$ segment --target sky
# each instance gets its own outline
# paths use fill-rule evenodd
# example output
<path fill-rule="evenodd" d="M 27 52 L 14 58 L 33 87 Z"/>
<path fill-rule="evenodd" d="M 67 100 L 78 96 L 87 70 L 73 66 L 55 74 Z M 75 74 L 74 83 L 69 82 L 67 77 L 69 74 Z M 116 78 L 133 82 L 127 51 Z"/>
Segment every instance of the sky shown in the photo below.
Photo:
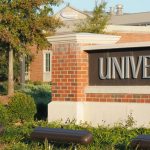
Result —
<path fill-rule="evenodd" d="M 104 1 L 107 3 L 106 7 L 106 11 L 109 11 L 111 6 L 115 7 L 118 4 L 122 4 L 123 6 L 123 12 L 126 13 L 130 13 L 143 12 L 150 11 L 150 0 L 101 0 L 103 1 Z M 95 1 L 101 2 L 102 1 L 100 0 L 64 0 L 64 4 L 56 8 L 54 8 L 54 12 L 56 13 L 57 12 L 61 9 L 66 6 L 66 4 L 70 3 L 70 5 L 78 9 L 84 11 L 82 10 L 86 10 L 90 11 L 93 10 L 93 9 L 95 5 Z"/>

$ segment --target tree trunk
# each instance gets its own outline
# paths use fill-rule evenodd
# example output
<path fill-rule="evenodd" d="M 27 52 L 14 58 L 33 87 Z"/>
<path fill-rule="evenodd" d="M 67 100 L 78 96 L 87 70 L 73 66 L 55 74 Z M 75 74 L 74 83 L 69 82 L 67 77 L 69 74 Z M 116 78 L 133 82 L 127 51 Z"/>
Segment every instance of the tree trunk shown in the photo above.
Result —
<path fill-rule="evenodd" d="M 23 55 L 22 58 L 20 60 L 20 67 L 21 65 L 20 74 L 20 83 L 21 85 L 25 84 L 25 57 Z"/>
<path fill-rule="evenodd" d="M 8 96 L 12 96 L 14 93 L 14 81 L 13 68 L 13 50 L 10 46 L 9 53 L 9 58 L 8 71 Z"/>

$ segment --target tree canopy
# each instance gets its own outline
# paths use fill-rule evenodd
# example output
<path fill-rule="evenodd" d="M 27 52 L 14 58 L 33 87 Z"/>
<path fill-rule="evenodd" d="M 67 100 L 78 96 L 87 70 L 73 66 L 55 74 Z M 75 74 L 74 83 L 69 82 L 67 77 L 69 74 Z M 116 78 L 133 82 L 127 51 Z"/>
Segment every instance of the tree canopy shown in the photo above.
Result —
<path fill-rule="evenodd" d="M 75 32 L 81 32 L 96 33 L 104 33 L 105 26 L 107 25 L 109 19 L 109 15 L 107 13 L 106 14 L 104 10 L 105 10 L 106 3 L 102 3 L 100 4 L 96 4 L 96 5 L 91 16 L 87 16 L 87 19 L 78 24 L 76 24 Z"/>
<path fill-rule="evenodd" d="M 59 20 L 53 17 L 53 13 L 52 6 L 54 5 L 58 5 L 60 1 L 61 0 L 1 0 L 0 3 L 0 49 L 9 49 L 8 45 L 9 46 L 16 51 L 23 52 L 27 49 L 29 45 L 37 44 L 38 48 L 42 48 L 48 44 L 43 31 L 47 31 L 51 34 L 56 31 L 54 30 L 61 25 Z"/>
<path fill-rule="evenodd" d="M 49 44 L 44 33 L 45 33 L 45 30 L 50 36 L 54 33 L 56 28 L 60 27 L 62 24 L 59 19 L 55 18 L 53 15 L 53 11 L 52 6 L 59 5 L 61 1 L 62 0 L 1 0 L 0 3 L 0 52 L 4 51 L 9 53 L 9 64 L 8 75 L 10 78 L 8 80 L 9 84 L 11 79 L 11 88 L 13 88 L 13 84 L 12 80 L 13 76 L 13 57 L 14 55 L 17 59 L 18 58 L 22 55 L 30 52 L 30 51 L 29 47 L 36 44 L 38 49 L 42 49 L 48 46 L 49 46 Z M 9 93 L 12 95 L 13 91 Z"/>

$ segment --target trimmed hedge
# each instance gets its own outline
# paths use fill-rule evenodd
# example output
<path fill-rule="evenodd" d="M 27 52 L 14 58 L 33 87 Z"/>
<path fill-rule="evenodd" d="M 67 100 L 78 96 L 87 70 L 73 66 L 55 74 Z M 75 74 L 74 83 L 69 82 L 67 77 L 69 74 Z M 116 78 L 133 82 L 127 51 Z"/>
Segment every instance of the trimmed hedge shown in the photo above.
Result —
<path fill-rule="evenodd" d="M 26 121 L 30 121 L 34 120 L 34 117 L 37 111 L 36 110 L 36 106 L 33 98 L 30 96 L 23 93 L 18 93 L 20 92 L 16 93 L 15 94 L 13 97 L 11 97 L 8 107 L 9 115 L 12 122 L 22 122 L 22 123 Z"/>
<path fill-rule="evenodd" d="M 43 83 L 38 82 L 34 83 L 30 83 L 24 84 L 23 88 L 19 88 L 21 87 L 19 86 L 16 88 L 18 92 L 19 91 L 25 93 L 33 97 L 36 104 L 37 110 L 37 112 L 35 118 L 39 120 L 46 120 L 47 118 L 48 111 L 47 106 L 50 101 L 51 97 L 51 87 L 50 83 Z"/>

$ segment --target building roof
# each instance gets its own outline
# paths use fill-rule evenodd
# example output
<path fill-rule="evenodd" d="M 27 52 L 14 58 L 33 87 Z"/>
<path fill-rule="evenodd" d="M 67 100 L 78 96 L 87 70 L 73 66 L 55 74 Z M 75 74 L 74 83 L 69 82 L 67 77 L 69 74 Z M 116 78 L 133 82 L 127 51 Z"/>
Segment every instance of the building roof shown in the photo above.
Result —
<path fill-rule="evenodd" d="M 54 15 L 54 16 L 59 17 L 62 21 L 69 20 L 74 20 L 83 19 L 87 18 L 88 14 L 87 14 L 83 11 L 81 11 L 69 5 L 66 6 Z"/>
<path fill-rule="evenodd" d="M 116 25 L 128 25 L 139 26 L 143 26 L 150 25 L 150 12 L 143 12 L 139 13 L 134 13 L 119 15 L 112 15 L 110 20 L 109 24 Z"/>
<path fill-rule="evenodd" d="M 148 30 L 147 28 L 143 28 L 139 29 L 138 27 L 145 26 L 150 26 L 150 12 L 143 12 L 139 13 L 125 13 L 121 15 L 116 15 L 116 14 L 111 16 L 110 19 L 108 26 L 111 25 L 111 27 L 109 27 L 108 32 L 115 32 L 119 31 L 120 32 L 132 32 L 128 30 L 131 30 L 131 27 L 134 32 L 147 32 Z M 57 34 L 73 33 L 75 29 L 75 25 L 84 21 L 87 17 L 92 15 L 92 12 L 90 11 L 81 11 L 69 5 L 68 5 L 62 9 L 57 13 L 56 12 L 55 16 L 60 17 L 61 21 L 62 20 L 65 25 L 57 30 Z M 135 25 L 138 28 L 134 29 Z M 66 17 L 69 16 L 68 18 Z M 70 12 L 70 16 L 69 14 Z M 122 27 L 119 27 L 120 26 Z"/>
<path fill-rule="evenodd" d="M 150 25 L 146 26 L 140 26 L 126 25 L 107 25 L 105 29 L 105 32 L 108 33 L 119 33 L 117 32 L 122 33 L 146 33 L 150 34 Z"/>

